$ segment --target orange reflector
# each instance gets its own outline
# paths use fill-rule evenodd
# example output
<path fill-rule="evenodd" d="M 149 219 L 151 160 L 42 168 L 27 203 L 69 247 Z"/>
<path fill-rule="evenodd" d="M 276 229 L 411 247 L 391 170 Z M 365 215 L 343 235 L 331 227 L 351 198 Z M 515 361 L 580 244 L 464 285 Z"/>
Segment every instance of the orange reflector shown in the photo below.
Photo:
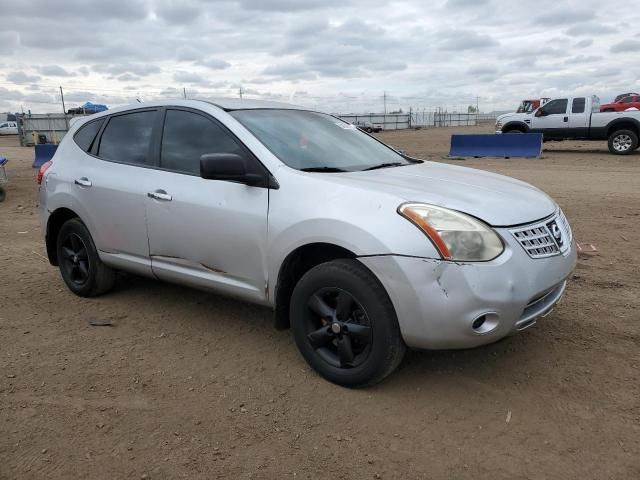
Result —
<path fill-rule="evenodd" d="M 409 209 L 399 211 L 401 214 L 410 220 L 427 235 L 430 240 L 432 241 L 436 248 L 444 259 L 451 259 L 451 254 L 446 244 L 436 229 L 435 229 L 424 220 L 422 216 Z"/>

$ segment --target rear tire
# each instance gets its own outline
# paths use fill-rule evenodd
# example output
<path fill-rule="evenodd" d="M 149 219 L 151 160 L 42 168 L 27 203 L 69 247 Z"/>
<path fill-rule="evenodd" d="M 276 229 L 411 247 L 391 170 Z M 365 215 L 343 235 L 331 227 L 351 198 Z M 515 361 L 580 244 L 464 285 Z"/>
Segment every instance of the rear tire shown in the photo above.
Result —
<path fill-rule="evenodd" d="M 6 197 L 6 193 L 3 187 L 0 186 L 0 202 L 2 202 L 4 201 Z"/>
<path fill-rule="evenodd" d="M 100 295 L 110 290 L 115 282 L 115 271 L 101 262 L 94 243 L 88 230 L 82 221 L 76 217 L 65 222 L 59 231 L 56 244 L 56 249 L 59 266 L 62 277 L 69 289 L 75 294 L 82 297 L 92 297 Z"/>
<path fill-rule="evenodd" d="M 630 130 L 619 130 L 612 133 L 609 137 L 608 142 L 608 146 L 610 153 L 618 155 L 629 155 L 639 146 L 638 137 L 636 133 Z"/>
<path fill-rule="evenodd" d="M 516 129 L 513 129 L 506 132 L 504 133 L 511 134 L 523 134 L 524 132 L 520 130 Z"/>
<path fill-rule="evenodd" d="M 360 387 L 375 384 L 391 373 L 400 363 L 406 350 L 393 306 L 385 290 L 376 277 L 357 260 L 341 259 L 321 264 L 308 271 L 300 280 L 294 289 L 291 299 L 290 310 L 291 325 L 295 341 L 301 353 L 309 365 L 328 381 L 347 387 Z"/>

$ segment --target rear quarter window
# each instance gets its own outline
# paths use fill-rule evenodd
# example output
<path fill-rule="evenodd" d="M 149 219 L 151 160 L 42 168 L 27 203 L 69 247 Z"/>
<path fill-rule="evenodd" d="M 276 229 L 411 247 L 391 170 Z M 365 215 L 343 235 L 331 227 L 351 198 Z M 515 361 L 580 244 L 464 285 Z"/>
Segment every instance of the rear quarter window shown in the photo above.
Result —
<path fill-rule="evenodd" d="M 104 122 L 104 119 L 100 119 L 95 121 L 90 122 L 84 125 L 78 130 L 74 136 L 74 141 L 83 151 L 88 152 L 92 145 L 101 127 Z"/>

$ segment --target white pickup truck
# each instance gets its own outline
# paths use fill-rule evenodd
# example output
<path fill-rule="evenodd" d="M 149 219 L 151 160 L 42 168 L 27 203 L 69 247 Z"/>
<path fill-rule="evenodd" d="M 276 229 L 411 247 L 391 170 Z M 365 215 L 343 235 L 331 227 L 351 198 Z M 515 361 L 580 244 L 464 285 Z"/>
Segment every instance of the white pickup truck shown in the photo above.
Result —
<path fill-rule="evenodd" d="M 607 140 L 610 153 L 621 155 L 630 154 L 639 147 L 640 127 L 640 111 L 610 112 L 599 112 L 600 102 L 597 96 L 589 97 L 568 97 L 552 99 L 531 113 L 510 113 L 499 116 L 496 123 L 496 133 L 542 133 L 545 140 L 562 140 L 569 139 L 592 140 Z"/>

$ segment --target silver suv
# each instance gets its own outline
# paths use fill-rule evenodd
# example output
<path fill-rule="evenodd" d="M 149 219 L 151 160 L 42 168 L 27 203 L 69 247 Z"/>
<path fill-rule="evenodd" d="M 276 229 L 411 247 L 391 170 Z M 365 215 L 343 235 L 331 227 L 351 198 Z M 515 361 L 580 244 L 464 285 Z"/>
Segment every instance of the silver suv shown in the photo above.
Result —
<path fill-rule="evenodd" d="M 412 159 L 333 116 L 283 104 L 227 100 L 211 102 L 188 100 L 140 104 L 93 115 L 74 124 L 52 160 L 40 170 L 40 207 L 48 257 L 72 292 L 87 297 L 103 294 L 114 285 L 117 270 L 220 292 L 273 308 L 276 328 L 290 328 L 305 360 L 325 378 L 347 387 L 376 383 L 395 369 L 408 347 L 432 349 L 467 348 L 489 343 L 529 327 L 548 314 L 564 293 L 567 278 L 575 266 L 576 253 L 569 224 L 556 203 L 540 190 L 517 180 L 487 172 Z"/>

